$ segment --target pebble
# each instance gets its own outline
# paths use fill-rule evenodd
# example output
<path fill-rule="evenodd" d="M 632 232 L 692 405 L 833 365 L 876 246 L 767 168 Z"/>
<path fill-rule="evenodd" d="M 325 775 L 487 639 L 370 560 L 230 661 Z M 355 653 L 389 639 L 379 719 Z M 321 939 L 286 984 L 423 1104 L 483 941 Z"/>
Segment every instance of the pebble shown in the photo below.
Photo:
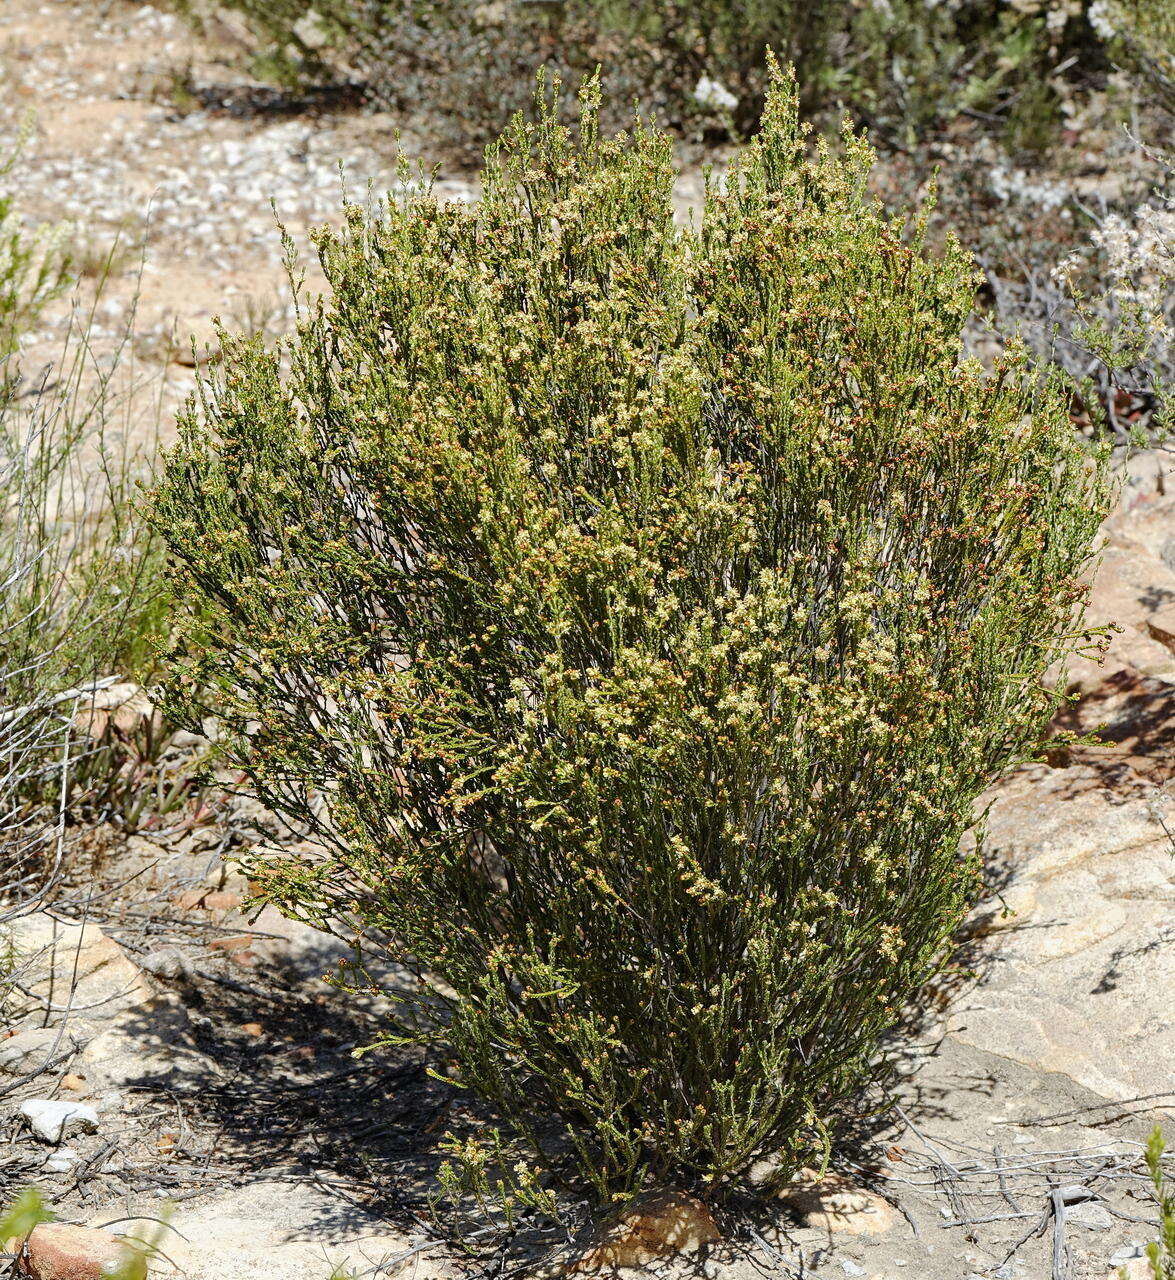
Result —
<path fill-rule="evenodd" d="M 1066 1220 L 1082 1226 L 1089 1230 L 1100 1231 L 1109 1230 L 1113 1225 L 1113 1218 L 1108 1209 L 1102 1204 L 1091 1200 L 1066 1209 Z"/>
<path fill-rule="evenodd" d="M 21 1104 L 20 1113 L 34 1133 L 44 1141 L 55 1145 L 72 1132 L 96 1132 L 99 1122 L 97 1112 L 86 1104 L 74 1101 L 43 1099 L 30 1099 Z"/>
<path fill-rule="evenodd" d="M 180 948 L 173 946 L 166 946 L 157 949 L 140 958 L 139 963 L 141 968 L 157 977 L 168 979 L 189 977 L 192 971 L 191 959 Z"/>
<path fill-rule="evenodd" d="M 1145 1257 L 1145 1245 L 1136 1242 L 1120 1247 L 1110 1258 L 1108 1263 L 1112 1266 L 1121 1266 L 1135 1259 Z"/>
<path fill-rule="evenodd" d="M 22 1030 L 0 1041 L 0 1073 L 20 1074 L 70 1056 L 77 1046 L 72 1034 L 57 1027 L 39 1027 Z"/>

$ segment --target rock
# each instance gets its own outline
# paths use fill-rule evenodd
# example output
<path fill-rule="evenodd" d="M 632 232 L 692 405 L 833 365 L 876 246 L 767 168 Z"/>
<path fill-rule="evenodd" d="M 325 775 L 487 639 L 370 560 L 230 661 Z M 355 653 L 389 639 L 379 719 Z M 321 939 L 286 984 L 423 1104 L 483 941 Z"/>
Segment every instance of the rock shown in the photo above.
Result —
<path fill-rule="evenodd" d="M 205 895 L 202 905 L 204 910 L 226 912 L 241 906 L 242 902 L 242 896 L 232 891 L 214 890 Z"/>
<path fill-rule="evenodd" d="M 82 695 L 73 722 L 78 731 L 95 740 L 102 739 L 110 728 L 121 734 L 133 733 L 154 714 L 155 708 L 143 689 L 137 684 L 127 682 L 114 684 L 100 690 Z"/>
<path fill-rule="evenodd" d="M 1094 1231 L 1105 1231 L 1112 1228 L 1114 1220 L 1108 1209 L 1103 1205 L 1094 1200 L 1089 1200 L 1082 1203 L 1068 1207 L 1066 1211 L 1066 1221 Z"/>
<path fill-rule="evenodd" d="M 1119 1280 L 1119 1269 L 1124 1268 L 1128 1280 L 1152 1280 L 1151 1270 L 1145 1251 L 1145 1246 L 1141 1244 L 1130 1244 L 1119 1249 L 1110 1256 L 1108 1263 L 1110 1270 L 1105 1280 Z"/>
<path fill-rule="evenodd" d="M 19 1253 L 18 1274 L 38 1280 L 100 1280 L 115 1275 L 121 1280 L 146 1280 L 147 1266 L 142 1254 L 107 1231 L 62 1223 L 46 1223 L 36 1227 L 23 1243 Z"/>
<path fill-rule="evenodd" d="M 1037 764 L 1023 768 L 998 786 L 988 815 L 985 848 L 991 863 L 1009 868 L 1001 896 L 1017 912 L 986 948 L 992 962 L 982 984 L 956 1003 L 949 1038 L 983 1052 L 1071 1082 L 1098 1098 L 1114 1100 L 1157 1094 L 1169 1087 L 1169 1065 L 1175 1052 L 1175 1024 L 1163 996 L 1175 986 L 1175 951 L 1162 945 L 1175 901 L 1175 864 L 1166 830 L 1175 831 L 1175 808 L 1170 797 L 1150 787 L 1135 795 L 1108 784 L 1100 768 L 1085 764 L 1056 770 Z"/>
<path fill-rule="evenodd" d="M 21 1104 L 20 1113 L 34 1133 L 44 1141 L 55 1145 L 70 1134 L 78 1132 L 93 1132 L 98 1129 L 99 1117 L 92 1107 L 80 1102 L 64 1100 L 30 1099 Z"/>
<path fill-rule="evenodd" d="M 569 1273 L 587 1272 L 624 1267 L 643 1267 L 656 1260 L 674 1255 L 691 1253 L 722 1238 L 709 1209 L 699 1200 L 685 1193 L 668 1191 L 639 1199 L 602 1231 L 584 1252 L 566 1267 Z"/>
<path fill-rule="evenodd" d="M 1049 760 L 1054 766 L 1067 767 L 1075 763 L 1086 764 L 1096 769 L 1106 784 L 1122 795 L 1142 793 L 1142 783 L 1163 784 L 1175 776 L 1175 685 L 1165 680 L 1124 668 L 1107 677 L 1098 688 L 1085 696 L 1077 705 L 1065 708 L 1056 718 L 1056 727 L 1094 736 L 1102 745 L 1069 747 L 1062 759 Z"/>
<path fill-rule="evenodd" d="M 52 1172 L 68 1172 L 77 1163 L 78 1153 L 71 1148 L 60 1148 L 47 1158 L 42 1166 L 45 1171 Z"/>
<path fill-rule="evenodd" d="M 36 913 L 15 921 L 12 930 L 15 946 L 27 969 L 26 983 L 33 996 L 32 1008 L 40 1018 L 68 1026 L 69 1044 L 82 1046 L 81 1063 L 74 1068 L 94 1089 L 168 1077 L 178 1072 L 208 1072 L 209 1064 L 186 1038 L 190 1015 L 174 992 L 156 993 L 141 970 L 119 945 L 94 926 L 59 921 L 44 913 Z M 37 1028 L 36 1037 L 30 1036 L 29 1044 L 52 1043 L 58 1028 Z"/>
<path fill-rule="evenodd" d="M 282 979 L 303 982 L 321 982 L 339 974 L 355 963 L 360 954 L 356 947 L 343 938 L 281 915 L 272 905 L 266 905 L 252 922 L 259 935 L 248 939 L 251 945 L 248 955 L 255 956 L 260 965 L 280 973 Z M 362 971 L 381 992 L 393 993 L 418 993 L 417 981 L 408 970 L 392 961 L 376 947 L 369 947 L 361 952 Z"/>
<path fill-rule="evenodd" d="M 856 1235 L 874 1235 L 886 1233 L 894 1226 L 897 1216 L 890 1204 L 880 1196 L 857 1185 L 842 1175 L 831 1173 L 821 1178 L 814 1170 L 802 1170 L 800 1177 L 779 1192 L 781 1200 L 802 1217 L 806 1226 L 824 1231 Z"/>
<path fill-rule="evenodd" d="M 1145 620 L 1145 625 L 1150 636 L 1170 651 L 1175 652 L 1175 604 L 1167 604 L 1148 616 Z"/>
<path fill-rule="evenodd" d="M 0 1073 L 19 1075 L 38 1071 L 72 1056 L 77 1047 L 77 1042 L 70 1032 L 59 1027 L 28 1027 L 0 1040 Z"/>
<path fill-rule="evenodd" d="M 267 937 L 259 939 L 247 937 L 264 960 L 288 970 L 301 981 L 316 981 L 334 973 L 355 958 L 355 949 L 342 940 L 302 922 L 282 915 L 276 908 L 266 905 L 255 919 L 255 928 Z"/>
<path fill-rule="evenodd" d="M 200 1078 L 215 1074 L 208 1058 L 196 1050 L 188 1034 L 191 1022 L 188 1012 L 176 998 L 154 1004 L 148 1016 L 132 1014 L 107 1024 L 85 1047 L 81 1056 L 87 1077 L 108 1088 L 168 1080 L 174 1084 L 179 1077 L 186 1077 L 189 1084 Z"/>
<path fill-rule="evenodd" d="M 314 9 L 310 7 L 294 25 L 292 29 L 294 34 L 303 45 L 312 50 L 318 50 L 324 47 L 329 43 L 331 38 L 329 30 L 325 25 L 322 18 Z"/>
<path fill-rule="evenodd" d="M 58 920 L 43 911 L 17 919 L 11 927 L 12 946 L 30 971 L 25 983 L 42 1009 L 50 1014 L 68 1015 L 72 1021 L 103 1021 L 125 1010 L 151 1004 L 154 994 L 140 971 L 118 944 L 106 936 L 97 926 Z"/>
<path fill-rule="evenodd" d="M 390 1258 L 420 1242 L 420 1237 L 399 1233 L 385 1219 L 354 1204 L 323 1185 L 285 1181 L 259 1181 L 181 1202 L 168 1220 L 174 1229 L 163 1232 L 159 1243 L 183 1280 L 324 1280 L 335 1266 L 341 1274 L 371 1270 L 374 1262 Z M 127 1235 L 152 1241 L 161 1230 L 157 1220 L 142 1218 L 119 1225 Z M 439 1280 L 429 1252 L 417 1255 L 416 1280 Z M 94 1222 L 106 1222 L 113 1214 L 108 1211 Z"/>
<path fill-rule="evenodd" d="M 1068 665 L 1072 688 L 1085 694 L 1096 690 L 1105 679 L 1125 670 L 1137 675 L 1175 681 L 1175 655 L 1168 640 L 1175 617 L 1175 494 L 1167 496 L 1171 485 L 1169 463 L 1144 458 L 1141 469 L 1126 477 L 1117 510 L 1103 526 L 1107 544 L 1094 577 L 1086 622 L 1094 627 L 1112 624 L 1116 627 L 1103 663 L 1080 657 Z"/>
<path fill-rule="evenodd" d="M 1130 1259 L 1124 1263 L 1114 1267 L 1107 1273 L 1105 1280 L 1121 1280 L 1123 1269 L 1127 1280 L 1152 1280 L 1153 1272 L 1147 1259 L 1143 1257 Z"/>
<path fill-rule="evenodd" d="M 140 967 L 157 977 L 167 979 L 188 978 L 192 971 L 192 963 L 187 954 L 176 946 L 165 946 L 152 951 L 139 959 Z"/>
<path fill-rule="evenodd" d="M 173 904 L 183 911 L 200 910 L 225 912 L 240 906 L 242 901 L 241 895 L 234 892 L 209 888 L 183 891 L 173 899 Z"/>
<path fill-rule="evenodd" d="M 695 100 L 704 107 L 721 112 L 729 112 L 737 109 L 740 101 L 724 84 L 707 75 L 702 75 L 696 84 L 693 95 Z"/>

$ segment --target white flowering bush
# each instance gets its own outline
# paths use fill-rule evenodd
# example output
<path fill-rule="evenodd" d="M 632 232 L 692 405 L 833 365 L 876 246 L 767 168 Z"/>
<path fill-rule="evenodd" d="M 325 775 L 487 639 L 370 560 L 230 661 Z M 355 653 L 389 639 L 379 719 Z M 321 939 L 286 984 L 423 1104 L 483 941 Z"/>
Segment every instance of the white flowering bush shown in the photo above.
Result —
<path fill-rule="evenodd" d="M 1116 391 L 1145 395 L 1151 403 L 1152 426 L 1168 426 L 1172 393 L 1175 388 L 1175 172 L 1168 161 L 1165 187 L 1128 215 L 1108 213 L 1092 231 L 1093 271 L 1079 253 L 1064 260 L 1054 273 L 1068 291 L 1070 300 L 1069 341 L 1095 358 L 1106 385 L 1097 397 L 1118 436 L 1125 433 L 1116 419 Z M 1098 282 L 1096 290 L 1082 285 L 1082 268 Z"/>

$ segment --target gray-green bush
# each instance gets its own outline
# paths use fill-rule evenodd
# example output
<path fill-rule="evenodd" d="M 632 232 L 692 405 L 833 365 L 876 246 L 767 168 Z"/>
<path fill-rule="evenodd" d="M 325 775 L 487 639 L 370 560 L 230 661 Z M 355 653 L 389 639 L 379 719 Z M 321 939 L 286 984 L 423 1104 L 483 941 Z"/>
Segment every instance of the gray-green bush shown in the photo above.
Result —
<path fill-rule="evenodd" d="M 358 74 L 375 100 L 420 113 L 430 129 L 475 158 L 517 110 L 530 108 L 535 70 L 542 67 L 572 85 L 599 67 L 624 118 L 633 100 L 686 128 L 748 126 L 761 109 L 766 51 L 772 47 L 803 68 L 815 83 L 824 67 L 836 6 L 806 6 L 795 0 L 561 0 L 500 0 L 488 3 L 447 0 L 231 0 L 255 34 L 254 70 L 293 87 Z M 720 104 L 693 93 L 702 77 L 721 77 Z M 198 0 L 177 0 L 182 11 L 197 19 L 205 9 Z M 726 93 L 738 99 L 733 107 L 724 104 Z"/>
<path fill-rule="evenodd" d="M 562 1152 L 602 1197 L 654 1180 L 716 1187 L 776 1152 L 786 1173 L 816 1145 L 836 1104 L 867 1077 L 875 1047 L 910 992 L 937 968 L 976 882 L 958 848 L 980 792 L 1000 771 L 1034 751 L 1053 704 L 1041 674 L 1074 643 L 1091 541 L 1107 504 L 1103 460 L 1079 447 L 1060 396 L 1033 386 L 1016 356 L 989 376 L 959 353 L 977 276 L 957 244 L 936 258 L 924 246 L 925 209 L 909 223 L 888 218 L 866 193 L 872 152 L 860 137 L 806 156 L 793 83 L 776 79 L 760 134 L 708 198 L 699 230 L 674 225 L 672 141 L 656 129 L 602 137 L 590 89 L 578 129 L 519 120 L 488 158 L 479 205 L 445 205 L 408 178 L 376 215 L 349 208 L 343 229 L 316 235 L 330 297 L 304 305 L 296 337 L 280 350 L 228 336 L 166 462 L 152 517 L 169 548 L 176 635 L 166 702 L 183 721 L 219 716 L 221 750 L 246 770 L 264 801 L 317 837 L 318 851 L 258 856 L 249 863 L 265 897 L 296 917 L 350 925 L 419 975 L 390 1036 L 433 1037 L 458 1059 L 462 1078 L 533 1142 L 545 1168 Z"/>

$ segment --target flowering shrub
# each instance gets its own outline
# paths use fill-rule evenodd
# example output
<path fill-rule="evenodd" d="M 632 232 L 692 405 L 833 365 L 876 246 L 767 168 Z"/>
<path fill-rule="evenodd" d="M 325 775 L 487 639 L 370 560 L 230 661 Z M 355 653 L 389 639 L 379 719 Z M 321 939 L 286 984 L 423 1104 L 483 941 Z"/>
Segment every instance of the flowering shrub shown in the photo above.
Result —
<path fill-rule="evenodd" d="M 1082 574 L 1106 500 L 1102 461 L 1081 449 L 1059 397 L 1034 391 L 1016 356 L 990 377 L 959 353 L 976 272 L 955 243 L 937 258 L 924 248 L 925 209 L 907 226 L 867 196 L 871 149 L 853 134 L 807 157 L 792 81 L 775 79 L 760 134 L 709 196 L 699 231 L 674 225 L 672 141 L 656 129 L 605 138 L 589 88 L 577 130 L 560 124 L 549 107 L 490 151 L 479 205 L 441 204 L 411 176 L 376 214 L 349 207 L 342 230 L 316 233 L 330 299 L 305 305 L 296 336 L 281 350 L 228 336 L 166 462 L 152 517 L 169 548 L 176 634 L 165 702 L 186 721 L 219 715 L 221 750 L 247 772 L 261 797 L 315 840 L 249 861 L 264 898 L 308 921 L 345 921 L 419 977 L 389 1037 L 435 1038 L 550 1166 L 562 1155 L 604 1196 L 655 1179 L 715 1186 L 776 1152 L 786 1173 L 815 1146 L 837 1101 L 858 1085 L 904 998 L 936 968 L 976 881 L 957 851 L 978 794 L 997 773 L 1034 750 L 1053 703 L 1041 675 L 1069 646 L 1083 599 Z"/>
<path fill-rule="evenodd" d="M 1066 291 L 1065 306 L 1053 308 L 1050 320 L 1063 319 L 1062 333 L 1051 337 L 1055 347 L 1061 335 L 1068 350 L 1061 361 L 1088 380 L 1093 372 L 1099 385 L 1085 399 L 1104 405 L 1109 427 L 1121 438 L 1129 434 L 1116 415 L 1115 401 L 1141 396 L 1148 407 L 1150 423 L 1155 427 L 1168 427 L 1172 393 L 1175 388 L 1175 181 L 1175 170 L 1166 156 L 1154 155 L 1165 165 L 1166 185 L 1127 217 L 1109 213 L 1095 226 L 1091 238 L 1092 257 L 1074 252 L 1057 266 L 1054 275 Z M 1100 284 L 1094 292 L 1083 287 L 1083 277 L 1091 272 Z"/>

